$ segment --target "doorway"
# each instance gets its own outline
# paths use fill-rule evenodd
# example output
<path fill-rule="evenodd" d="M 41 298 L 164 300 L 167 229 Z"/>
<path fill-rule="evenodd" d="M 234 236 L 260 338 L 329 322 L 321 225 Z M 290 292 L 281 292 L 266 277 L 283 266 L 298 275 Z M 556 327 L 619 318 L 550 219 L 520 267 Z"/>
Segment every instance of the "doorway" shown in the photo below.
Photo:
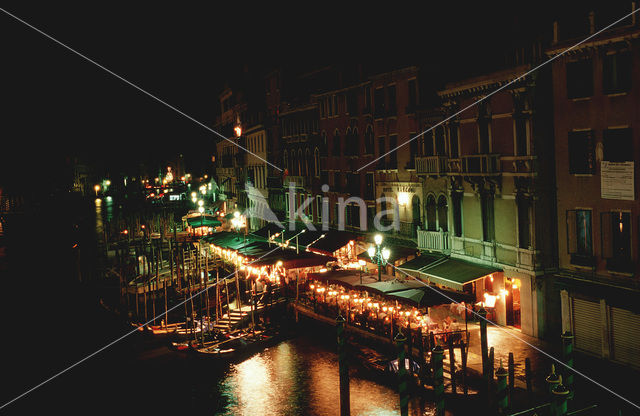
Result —
<path fill-rule="evenodd" d="M 506 324 L 519 329 L 521 328 L 521 316 L 520 293 L 520 279 L 514 278 L 505 278 L 505 294 L 506 316 Z"/>

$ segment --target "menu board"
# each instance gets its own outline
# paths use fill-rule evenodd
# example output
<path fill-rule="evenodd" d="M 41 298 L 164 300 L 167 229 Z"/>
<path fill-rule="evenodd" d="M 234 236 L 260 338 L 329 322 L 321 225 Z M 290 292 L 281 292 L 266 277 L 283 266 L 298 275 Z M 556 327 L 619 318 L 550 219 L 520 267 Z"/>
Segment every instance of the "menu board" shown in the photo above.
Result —
<path fill-rule="evenodd" d="M 629 200 L 634 200 L 634 162 L 617 162 L 601 161 L 601 198 L 606 199 Z"/>

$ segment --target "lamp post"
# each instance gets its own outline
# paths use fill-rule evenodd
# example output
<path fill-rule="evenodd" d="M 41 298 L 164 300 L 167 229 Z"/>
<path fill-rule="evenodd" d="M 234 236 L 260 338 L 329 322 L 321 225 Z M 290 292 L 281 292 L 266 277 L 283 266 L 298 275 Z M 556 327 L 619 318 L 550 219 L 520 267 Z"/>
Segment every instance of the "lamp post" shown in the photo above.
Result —
<path fill-rule="evenodd" d="M 381 281 L 381 267 L 386 264 L 390 256 L 390 249 L 381 246 L 383 239 L 382 234 L 375 234 L 374 239 L 375 245 L 370 245 L 367 251 L 370 257 L 377 263 L 378 269 L 378 281 Z"/>
<path fill-rule="evenodd" d="M 366 264 L 367 263 L 363 260 L 358 260 L 358 263 L 360 267 L 360 283 L 362 286 L 362 279 L 363 269 Z"/>

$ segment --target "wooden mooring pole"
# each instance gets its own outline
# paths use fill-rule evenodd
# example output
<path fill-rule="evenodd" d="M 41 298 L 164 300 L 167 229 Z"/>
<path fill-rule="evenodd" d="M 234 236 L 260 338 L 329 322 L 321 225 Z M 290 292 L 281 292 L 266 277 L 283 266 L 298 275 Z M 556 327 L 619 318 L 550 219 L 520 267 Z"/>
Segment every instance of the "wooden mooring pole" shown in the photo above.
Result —
<path fill-rule="evenodd" d="M 346 346 L 345 323 L 345 319 L 340 315 L 336 318 L 337 330 L 338 357 L 339 371 L 339 381 L 340 403 L 340 416 L 350 416 L 350 398 L 349 375 Z"/>

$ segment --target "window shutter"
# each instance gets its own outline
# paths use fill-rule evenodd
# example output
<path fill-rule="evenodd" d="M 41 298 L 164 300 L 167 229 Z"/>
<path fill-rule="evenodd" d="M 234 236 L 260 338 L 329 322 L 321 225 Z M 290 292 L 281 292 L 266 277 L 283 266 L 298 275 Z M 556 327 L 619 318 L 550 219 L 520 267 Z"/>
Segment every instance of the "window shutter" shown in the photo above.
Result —
<path fill-rule="evenodd" d="M 602 254 L 602 258 L 608 259 L 613 257 L 613 251 L 612 228 L 612 212 L 605 212 L 601 214 L 601 234 L 602 246 L 601 250 Z"/>
<path fill-rule="evenodd" d="M 567 245 L 568 253 L 572 254 L 577 252 L 577 229 L 576 210 L 567 210 L 566 216 L 567 218 Z"/>

